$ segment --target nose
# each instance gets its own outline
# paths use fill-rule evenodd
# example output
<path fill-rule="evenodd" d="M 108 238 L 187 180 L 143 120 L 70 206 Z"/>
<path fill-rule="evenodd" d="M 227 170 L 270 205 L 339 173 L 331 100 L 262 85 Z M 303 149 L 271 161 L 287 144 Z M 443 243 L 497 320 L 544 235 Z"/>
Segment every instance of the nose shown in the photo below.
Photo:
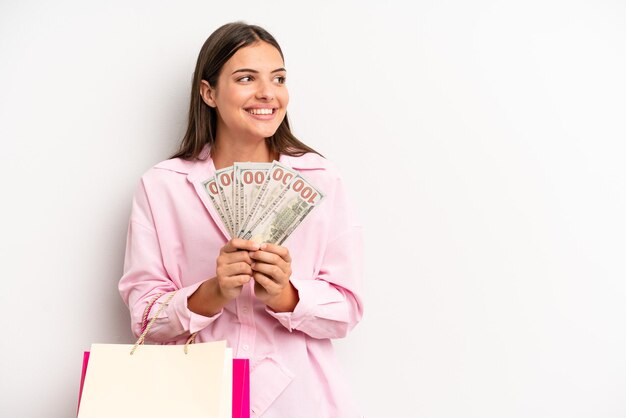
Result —
<path fill-rule="evenodd" d="M 260 100 L 270 101 L 274 99 L 274 94 L 273 87 L 270 81 L 262 80 L 259 82 L 258 87 L 256 94 L 256 98 Z"/>

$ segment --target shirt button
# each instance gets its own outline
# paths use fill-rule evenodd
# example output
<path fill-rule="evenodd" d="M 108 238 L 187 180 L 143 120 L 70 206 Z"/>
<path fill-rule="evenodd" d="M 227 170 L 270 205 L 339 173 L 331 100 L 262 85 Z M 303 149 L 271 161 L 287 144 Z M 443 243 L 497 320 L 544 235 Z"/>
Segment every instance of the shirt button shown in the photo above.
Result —
<path fill-rule="evenodd" d="M 244 346 L 243 344 L 243 348 L 246 352 L 249 348 L 249 347 L 246 343 Z"/>
<path fill-rule="evenodd" d="M 243 313 L 246 314 L 248 313 L 248 308 L 246 307 L 245 306 L 242 310 Z"/>

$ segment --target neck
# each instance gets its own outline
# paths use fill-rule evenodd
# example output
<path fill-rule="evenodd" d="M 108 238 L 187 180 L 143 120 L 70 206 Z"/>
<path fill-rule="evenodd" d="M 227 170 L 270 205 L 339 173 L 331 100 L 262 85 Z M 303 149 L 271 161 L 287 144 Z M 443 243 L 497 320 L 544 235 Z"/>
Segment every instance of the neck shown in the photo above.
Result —
<path fill-rule="evenodd" d="M 218 134 L 214 145 L 211 151 L 211 155 L 214 165 L 217 170 L 231 166 L 236 162 L 270 162 L 279 157 L 270 151 L 264 138 L 256 139 L 235 139 L 234 137 L 226 138 Z"/>

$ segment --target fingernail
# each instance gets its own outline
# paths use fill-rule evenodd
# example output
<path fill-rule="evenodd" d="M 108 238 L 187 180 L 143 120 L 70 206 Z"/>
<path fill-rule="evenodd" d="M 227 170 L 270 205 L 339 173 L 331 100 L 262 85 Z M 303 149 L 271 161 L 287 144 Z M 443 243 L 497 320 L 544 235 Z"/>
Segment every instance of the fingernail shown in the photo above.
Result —
<path fill-rule="evenodd" d="M 265 243 L 264 243 L 260 245 L 260 249 L 263 250 L 268 247 L 267 246 Z"/>

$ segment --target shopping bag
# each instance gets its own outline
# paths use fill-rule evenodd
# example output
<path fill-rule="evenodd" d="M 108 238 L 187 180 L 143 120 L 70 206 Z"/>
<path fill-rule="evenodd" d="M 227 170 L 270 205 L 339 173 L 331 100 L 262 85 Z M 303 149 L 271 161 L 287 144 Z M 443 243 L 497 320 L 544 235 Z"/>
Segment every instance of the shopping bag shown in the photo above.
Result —
<path fill-rule="evenodd" d="M 232 418 L 250 418 L 250 372 L 248 359 L 233 359 L 232 364 Z M 90 352 L 86 351 L 83 356 L 83 362 L 80 387 L 79 391 L 78 408 L 80 408 L 83 386 L 89 360 Z"/>
<path fill-rule="evenodd" d="M 230 397 L 232 388 L 232 367 L 228 371 L 227 362 L 232 365 L 232 356 L 224 341 L 219 342 L 194 344 L 188 347 L 188 354 L 184 353 L 182 346 L 143 346 L 135 352 L 133 356 L 128 355 L 133 345 L 93 344 L 89 357 L 89 362 L 81 396 L 78 418 L 133 417 L 144 416 L 169 418 L 176 416 L 211 418 L 228 418 L 232 416 Z"/>
<path fill-rule="evenodd" d="M 233 413 L 232 418 L 250 418 L 250 359 L 233 358 L 233 364 L 232 407 Z M 78 407 L 76 411 L 77 416 L 83 392 L 83 385 L 85 382 L 85 376 L 89 362 L 89 351 L 83 352 L 83 369 L 80 378 L 80 389 L 78 393 Z"/>
<path fill-rule="evenodd" d="M 250 418 L 250 376 L 249 359 L 233 359 L 233 376 L 232 411 L 232 418 Z"/>
<path fill-rule="evenodd" d="M 161 311 L 171 299 L 172 293 L 144 331 L 135 345 L 115 344 L 92 344 L 88 358 L 84 355 L 84 367 L 86 371 L 80 395 L 78 418 L 117 418 L 148 416 L 154 418 L 178 416 L 204 418 L 230 418 L 232 414 L 232 350 L 226 347 L 226 341 L 179 345 L 143 345 L 144 338 Z"/>
<path fill-rule="evenodd" d="M 83 354 L 83 360 L 81 378 L 80 383 L 79 396 L 77 410 L 77 417 L 78 415 L 78 410 L 80 407 L 80 402 L 82 397 L 82 393 L 84 384 L 84 380 L 86 375 L 87 365 L 88 367 L 89 356 L 90 352 L 86 351 Z"/>
<path fill-rule="evenodd" d="M 228 417 L 228 411 L 232 409 L 232 418 L 250 418 L 250 372 L 248 359 L 231 359 L 230 351 L 226 350 L 227 354 L 224 356 L 223 389 L 219 400 L 220 408 L 220 413 L 219 417 Z M 87 351 L 83 355 L 83 361 L 78 403 L 77 416 L 80 411 L 84 385 L 91 352 Z M 138 341 L 138 345 L 145 337 L 149 324 L 147 320 L 142 327 L 143 332 Z M 232 386 L 228 384 L 229 380 L 232 375 Z M 146 319 L 149 312 L 148 309 L 145 314 Z M 194 341 L 192 337 L 188 342 Z M 211 416 L 206 414 L 202 416 Z M 136 349 L 137 344 L 133 347 Z M 184 347 L 186 348 L 188 353 L 188 347 Z"/>

